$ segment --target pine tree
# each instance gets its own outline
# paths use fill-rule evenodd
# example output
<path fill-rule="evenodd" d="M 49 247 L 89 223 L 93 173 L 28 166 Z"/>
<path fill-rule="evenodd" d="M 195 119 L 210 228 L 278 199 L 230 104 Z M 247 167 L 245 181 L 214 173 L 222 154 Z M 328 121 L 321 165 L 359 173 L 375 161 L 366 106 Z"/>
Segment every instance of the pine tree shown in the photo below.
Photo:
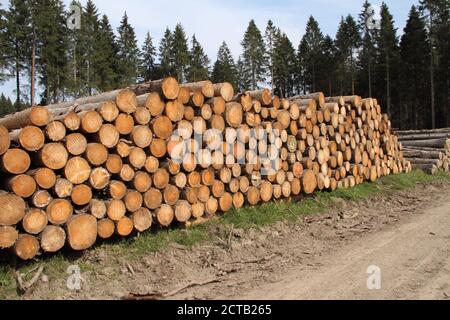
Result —
<path fill-rule="evenodd" d="M 235 89 L 239 89 L 236 66 L 232 55 L 226 43 L 227 42 L 223 42 L 218 51 L 217 59 L 214 65 L 211 78 L 214 83 L 229 82 L 234 85 Z"/>
<path fill-rule="evenodd" d="M 294 91 L 295 70 L 296 56 L 295 50 L 292 44 L 287 35 L 283 33 L 279 35 L 276 39 L 274 48 L 273 65 L 274 73 L 275 93 L 282 97 L 288 97 L 293 95 Z"/>
<path fill-rule="evenodd" d="M 189 53 L 189 61 L 190 59 L 189 65 L 187 69 L 187 82 L 195 82 L 209 78 L 209 64 L 210 62 L 208 57 L 205 53 L 202 46 L 196 39 L 195 35 L 193 35 L 192 40 L 192 44 L 191 49 Z"/>
<path fill-rule="evenodd" d="M 37 58 L 36 65 L 39 76 L 40 83 L 44 90 L 42 94 L 41 104 L 47 104 L 60 101 L 65 95 L 65 91 L 68 83 L 67 63 L 68 31 L 64 6 L 60 0 L 43 0 L 34 2 L 32 8 L 33 21 L 36 32 L 36 54 Z"/>
<path fill-rule="evenodd" d="M 159 48 L 160 62 L 160 67 L 162 75 L 165 76 L 174 75 L 174 61 L 172 51 L 173 35 L 169 28 L 166 28 L 164 35 L 160 42 Z"/>
<path fill-rule="evenodd" d="M 385 89 L 377 92 L 377 97 L 380 97 L 384 105 L 386 105 L 388 114 L 392 116 L 392 80 L 394 75 L 398 74 L 398 70 L 396 70 L 399 63 L 398 56 L 398 39 L 396 34 L 396 30 L 394 26 L 393 16 L 390 13 L 387 5 L 383 2 L 381 9 L 381 18 L 379 35 L 377 38 L 378 55 L 377 60 L 378 73 L 380 74 L 379 78 L 384 85 L 380 87 Z"/>
<path fill-rule="evenodd" d="M 119 35 L 117 43 L 118 43 L 118 56 L 120 63 L 120 71 L 119 82 L 121 86 L 124 86 L 136 83 L 139 77 L 140 65 L 140 51 L 138 47 L 137 41 L 134 29 L 129 23 L 127 14 L 125 13 L 118 29 L 118 33 Z"/>
<path fill-rule="evenodd" d="M 153 43 L 153 39 L 148 31 L 142 49 L 143 58 L 142 61 L 142 67 L 141 78 L 145 81 L 155 80 L 156 70 L 156 49 Z"/>
<path fill-rule="evenodd" d="M 311 15 L 307 24 L 305 34 L 302 39 L 304 51 L 302 53 L 304 56 L 304 66 L 306 74 L 305 75 L 310 81 L 308 82 L 309 86 L 309 90 L 316 91 L 317 77 L 317 65 L 319 61 L 322 50 L 323 42 L 324 38 L 322 33 L 316 20 Z"/>
<path fill-rule="evenodd" d="M 180 83 L 185 82 L 186 78 L 186 70 L 189 64 L 189 51 L 187 42 L 188 42 L 184 29 L 180 23 L 178 23 L 175 28 L 173 34 L 171 49 L 172 54 L 171 55 L 173 59 L 174 77 L 175 75 Z"/>
<path fill-rule="evenodd" d="M 428 95 L 430 84 L 426 76 L 429 72 L 429 50 L 429 40 L 425 25 L 418 12 L 415 6 L 412 6 L 407 23 L 404 29 L 404 33 L 401 39 L 400 48 L 400 52 L 402 64 L 400 88 L 402 95 L 403 110 L 401 110 L 399 117 L 394 118 L 394 125 L 403 128 L 419 128 L 430 127 L 431 121 L 429 114 L 426 110 L 430 105 Z"/>
<path fill-rule="evenodd" d="M 267 25 L 266 28 L 264 37 L 265 43 L 267 49 L 266 54 L 267 65 L 270 77 L 270 79 L 272 91 L 274 90 L 274 64 L 273 66 L 274 54 L 275 44 L 276 40 L 279 35 L 280 31 L 279 29 L 275 27 L 272 20 L 269 20 Z"/>
<path fill-rule="evenodd" d="M 359 81 L 360 87 L 358 91 L 361 94 L 365 96 L 372 96 L 373 78 L 373 64 L 376 57 L 375 42 L 377 30 L 376 29 L 376 24 L 374 20 L 374 13 L 371 4 L 366 0 L 363 2 L 363 9 L 359 16 L 358 26 L 362 36 L 362 48 L 359 57 L 360 70 L 361 74 Z"/>
<path fill-rule="evenodd" d="M 250 69 L 251 83 L 251 89 L 254 90 L 258 88 L 258 83 L 263 82 L 265 73 L 265 66 L 267 65 L 266 58 L 264 41 L 260 31 L 257 27 L 254 20 L 251 20 L 247 29 L 244 35 L 244 38 L 241 44 L 243 48 L 243 63 L 248 66 L 249 71 Z"/>
<path fill-rule="evenodd" d="M 31 18 L 31 14 L 29 8 L 29 1 L 17 0 L 11 0 L 10 2 L 8 11 L 6 15 L 7 21 L 7 28 L 6 32 L 10 50 L 11 50 L 8 65 L 10 65 L 12 73 L 14 74 L 16 83 L 16 104 L 19 110 L 21 106 L 21 80 L 23 71 L 25 71 L 31 54 L 30 50 Z"/>
<path fill-rule="evenodd" d="M 96 53 L 94 57 L 95 64 L 95 68 L 97 75 L 96 87 L 101 91 L 107 91 L 115 89 L 119 86 L 119 71 L 118 48 L 113 30 L 106 15 L 103 15 L 101 21 L 100 20 L 96 46 Z"/>

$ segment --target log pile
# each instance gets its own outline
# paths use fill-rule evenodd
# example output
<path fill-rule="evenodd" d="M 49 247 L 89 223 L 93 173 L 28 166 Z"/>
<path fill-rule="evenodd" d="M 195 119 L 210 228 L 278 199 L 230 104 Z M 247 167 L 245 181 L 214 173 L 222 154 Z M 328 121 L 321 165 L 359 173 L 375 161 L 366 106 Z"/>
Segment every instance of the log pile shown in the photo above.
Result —
<path fill-rule="evenodd" d="M 10 250 L 23 260 L 31 259 L 40 253 L 52 253 L 60 250 L 66 245 L 75 250 L 85 250 L 101 239 L 125 237 L 157 227 L 168 227 L 175 224 L 195 225 L 218 213 L 266 202 L 310 194 L 318 190 L 332 190 L 352 187 L 365 181 L 374 181 L 382 176 L 411 171 L 410 164 L 404 160 L 397 138 L 391 131 L 391 123 L 375 99 L 352 96 L 326 98 L 321 92 L 284 99 L 272 95 L 268 89 L 235 94 L 230 83 L 213 84 L 209 81 L 179 85 L 175 78 L 170 78 L 56 105 L 34 107 L 0 119 L 0 163 L 2 179 L 0 194 L 0 249 Z"/>
<path fill-rule="evenodd" d="M 435 174 L 439 171 L 450 172 L 450 128 L 442 128 L 444 129 L 426 130 L 394 131 L 397 136 L 398 135 L 400 141 L 403 146 L 403 153 L 405 159 L 411 162 L 413 169 L 420 169 L 429 174 Z"/>

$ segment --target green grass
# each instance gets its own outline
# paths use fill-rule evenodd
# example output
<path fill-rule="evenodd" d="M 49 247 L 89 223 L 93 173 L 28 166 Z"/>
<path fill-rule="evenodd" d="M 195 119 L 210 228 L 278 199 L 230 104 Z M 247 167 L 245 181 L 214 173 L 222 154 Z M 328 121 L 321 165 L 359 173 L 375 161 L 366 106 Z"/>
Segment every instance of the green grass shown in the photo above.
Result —
<path fill-rule="evenodd" d="M 264 227 L 280 221 L 295 221 L 301 216 L 323 212 L 327 210 L 334 198 L 339 198 L 348 201 L 359 201 L 374 196 L 389 194 L 393 192 L 407 189 L 423 183 L 430 183 L 436 181 L 445 181 L 450 182 L 450 173 L 440 173 L 434 176 L 427 175 L 420 171 L 415 171 L 408 174 L 401 174 L 384 177 L 373 183 L 365 183 L 348 190 L 343 189 L 330 192 L 317 192 L 313 196 L 304 198 L 298 202 L 273 202 L 250 208 L 244 208 L 240 210 L 233 210 L 223 215 L 219 219 L 194 228 L 183 229 L 179 228 L 159 230 L 143 234 L 138 237 L 99 244 L 94 250 L 104 250 L 109 257 L 118 257 L 131 261 L 151 252 L 164 251 L 172 242 L 189 248 L 202 242 L 213 241 L 217 238 L 225 240 L 231 228 L 247 229 Z M 51 277 L 58 278 L 65 274 L 68 266 L 77 263 L 83 271 L 90 271 L 96 268 L 95 262 L 84 262 L 83 255 L 63 252 L 56 255 L 43 257 L 27 264 L 23 263 L 18 264 L 17 260 L 9 257 L 7 261 L 0 261 L 0 299 L 13 296 L 15 292 L 15 282 L 13 276 L 14 267 L 24 273 L 43 263 L 45 267 L 45 274 Z"/>

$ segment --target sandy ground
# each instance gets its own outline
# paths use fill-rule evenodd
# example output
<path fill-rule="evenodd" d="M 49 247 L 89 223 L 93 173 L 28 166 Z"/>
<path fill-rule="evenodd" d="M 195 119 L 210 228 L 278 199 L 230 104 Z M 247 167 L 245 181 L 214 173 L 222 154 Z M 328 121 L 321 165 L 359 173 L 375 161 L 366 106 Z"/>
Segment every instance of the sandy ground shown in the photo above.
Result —
<path fill-rule="evenodd" d="M 441 182 L 355 203 L 349 203 L 336 199 L 334 206 L 327 213 L 305 217 L 294 224 L 281 222 L 271 227 L 247 230 L 231 229 L 228 236 L 215 239 L 191 249 L 175 245 L 162 252 L 149 254 L 131 262 L 119 256 L 110 256 L 99 248 L 73 263 L 90 262 L 98 267 L 82 274 L 83 281 L 81 291 L 67 290 L 66 279 L 51 279 L 37 283 L 34 289 L 24 295 L 23 299 L 119 299 L 131 293 L 141 295 L 161 293 L 170 299 L 450 299 L 450 184 Z M 376 288 L 370 291 L 367 285 L 368 280 Z"/>

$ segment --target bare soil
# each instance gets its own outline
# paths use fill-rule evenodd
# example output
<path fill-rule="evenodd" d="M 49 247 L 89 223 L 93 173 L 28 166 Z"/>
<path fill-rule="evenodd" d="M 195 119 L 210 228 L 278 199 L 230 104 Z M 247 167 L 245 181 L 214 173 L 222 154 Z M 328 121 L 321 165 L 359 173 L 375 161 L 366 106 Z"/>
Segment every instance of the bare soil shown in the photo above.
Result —
<path fill-rule="evenodd" d="M 248 230 L 230 229 L 228 237 L 211 239 L 191 249 L 174 244 L 162 252 L 148 254 L 133 261 L 98 250 L 86 254 L 82 259 L 96 265 L 95 269 L 82 273 L 82 288 L 78 291 L 72 291 L 66 288 L 66 278 L 49 278 L 37 283 L 33 289 L 23 295 L 23 299 L 119 299 L 132 293 L 142 295 L 161 293 L 168 299 L 450 299 L 450 188 L 447 182 L 436 182 L 388 195 L 373 197 L 358 203 L 350 203 L 337 199 L 327 213 L 303 217 L 296 223 L 281 222 L 269 227 Z M 381 290 L 371 290 L 367 289 L 367 268 L 373 265 L 379 267 L 381 272 Z"/>

